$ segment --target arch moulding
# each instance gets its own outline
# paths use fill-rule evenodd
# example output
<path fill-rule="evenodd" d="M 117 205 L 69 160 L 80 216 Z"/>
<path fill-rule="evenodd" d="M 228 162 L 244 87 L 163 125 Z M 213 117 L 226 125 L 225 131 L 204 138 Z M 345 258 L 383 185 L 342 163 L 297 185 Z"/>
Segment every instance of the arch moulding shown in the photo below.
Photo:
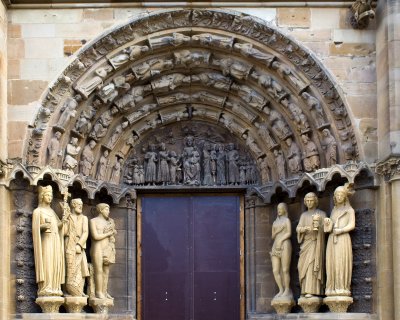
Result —
<path fill-rule="evenodd" d="M 268 203 L 278 186 L 293 197 L 306 180 L 321 192 L 336 173 L 352 182 L 361 171 L 369 170 L 362 160 L 347 109 L 334 84 L 322 66 L 309 51 L 259 19 L 236 12 L 217 10 L 188 10 L 182 9 L 151 13 L 129 21 L 99 36 L 76 53 L 71 63 L 44 93 L 39 110 L 31 129 L 22 164 L 8 167 L 9 181 L 20 171 L 34 186 L 45 174 L 50 174 L 58 184 L 66 186 L 77 180 L 92 198 L 103 187 L 113 194 L 115 203 L 129 190 L 144 188 L 204 187 L 209 188 L 245 187 L 261 196 Z M 218 170 L 224 170 L 225 180 L 218 179 Z M 218 169 L 218 156 L 224 164 L 225 169 Z M 148 166 L 155 156 L 158 162 Z M 167 159 L 163 170 L 161 163 L 163 158 Z M 174 171 L 170 168 L 175 160 Z"/>

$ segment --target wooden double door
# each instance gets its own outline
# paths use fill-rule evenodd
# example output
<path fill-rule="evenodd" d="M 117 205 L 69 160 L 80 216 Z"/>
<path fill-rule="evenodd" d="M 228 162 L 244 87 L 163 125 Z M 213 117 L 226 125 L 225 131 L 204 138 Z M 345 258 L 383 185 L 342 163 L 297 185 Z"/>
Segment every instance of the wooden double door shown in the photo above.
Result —
<path fill-rule="evenodd" d="M 138 218 L 139 286 L 138 299 L 138 319 L 145 320 L 240 320 L 244 318 L 243 290 L 243 213 L 241 209 L 241 197 L 237 195 L 212 196 L 208 195 L 192 196 L 142 196 Z"/>

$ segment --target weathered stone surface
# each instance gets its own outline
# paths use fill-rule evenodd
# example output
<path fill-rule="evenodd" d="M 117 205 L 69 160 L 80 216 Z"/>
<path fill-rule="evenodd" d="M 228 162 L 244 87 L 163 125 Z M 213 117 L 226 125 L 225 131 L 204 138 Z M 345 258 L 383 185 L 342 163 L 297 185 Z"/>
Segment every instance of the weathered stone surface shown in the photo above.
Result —
<path fill-rule="evenodd" d="M 48 82 L 40 80 L 10 80 L 8 83 L 8 103 L 16 105 L 23 105 L 38 100 L 41 95 L 47 86 Z"/>
<path fill-rule="evenodd" d="M 83 12 L 82 20 L 84 21 L 89 20 L 98 20 L 102 21 L 107 20 L 113 20 L 114 14 L 113 9 L 84 9 Z"/>
<path fill-rule="evenodd" d="M 278 8 L 277 13 L 277 17 L 278 25 L 286 27 L 294 27 L 309 28 L 311 24 L 310 17 L 311 17 L 311 13 L 309 8 Z"/>
<path fill-rule="evenodd" d="M 354 56 L 352 55 L 359 56 L 365 56 L 370 54 L 374 52 L 375 50 L 375 45 L 373 44 L 367 44 L 361 43 L 363 44 L 353 43 L 340 43 L 336 44 L 331 42 L 330 47 L 330 54 L 333 55 L 343 55 Z"/>

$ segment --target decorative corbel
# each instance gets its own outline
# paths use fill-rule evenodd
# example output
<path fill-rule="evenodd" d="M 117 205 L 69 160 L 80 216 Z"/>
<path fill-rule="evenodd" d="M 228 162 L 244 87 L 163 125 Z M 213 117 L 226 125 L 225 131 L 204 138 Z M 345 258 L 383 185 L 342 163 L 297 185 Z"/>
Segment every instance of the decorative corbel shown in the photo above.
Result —
<path fill-rule="evenodd" d="M 374 19 L 375 15 L 375 13 L 373 9 L 372 8 L 372 0 L 356 0 L 352 5 L 350 10 L 352 14 L 350 20 L 351 25 L 355 29 L 364 29 L 368 27 L 370 19 Z"/>

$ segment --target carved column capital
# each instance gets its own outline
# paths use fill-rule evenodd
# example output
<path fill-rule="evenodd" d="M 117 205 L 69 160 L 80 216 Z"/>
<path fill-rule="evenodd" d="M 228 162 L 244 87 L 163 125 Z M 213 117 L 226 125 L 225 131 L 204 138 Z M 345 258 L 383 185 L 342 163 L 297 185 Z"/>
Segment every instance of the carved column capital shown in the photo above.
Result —
<path fill-rule="evenodd" d="M 385 160 L 378 163 L 375 170 L 378 175 L 382 175 L 385 179 L 389 180 L 396 176 L 400 176 L 400 155 L 393 155 L 391 156 Z"/>

